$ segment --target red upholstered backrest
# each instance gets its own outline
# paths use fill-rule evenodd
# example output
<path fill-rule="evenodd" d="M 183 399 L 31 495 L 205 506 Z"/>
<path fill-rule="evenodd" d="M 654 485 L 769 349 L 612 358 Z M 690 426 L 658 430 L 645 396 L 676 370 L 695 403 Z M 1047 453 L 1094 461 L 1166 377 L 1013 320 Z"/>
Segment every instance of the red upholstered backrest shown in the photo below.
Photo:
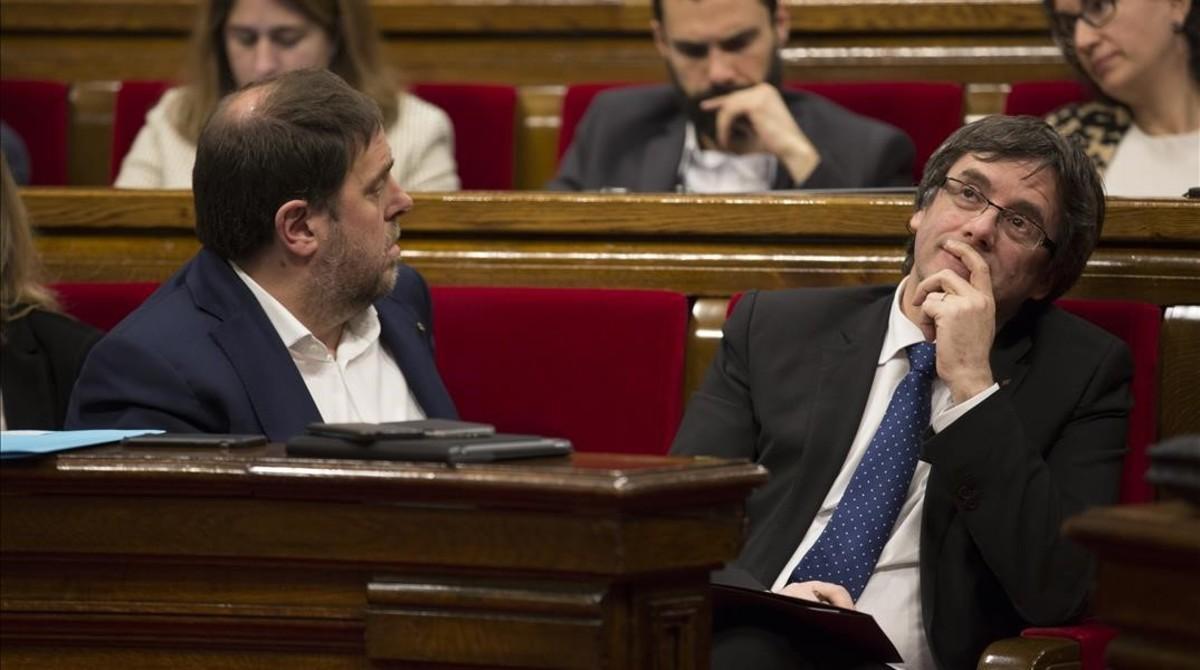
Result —
<path fill-rule="evenodd" d="M 1153 489 L 1144 479 L 1149 464 L 1147 450 L 1157 439 L 1159 358 L 1159 340 L 1162 317 L 1160 308 L 1152 304 L 1126 301 L 1062 299 L 1056 303 L 1061 308 L 1091 322 L 1123 340 L 1131 351 L 1134 367 L 1131 389 L 1134 403 L 1130 413 L 1127 441 L 1128 452 L 1125 458 L 1121 484 L 1120 501 L 1124 503 L 1150 502 L 1154 499 Z M 738 293 L 731 297 L 727 310 L 728 317 L 743 294 Z"/>
<path fill-rule="evenodd" d="M 1062 299 L 1057 303 L 1060 307 L 1093 323 L 1125 341 L 1132 353 L 1134 368 L 1131 390 L 1134 403 L 1130 414 L 1127 442 L 1128 449 L 1123 468 L 1120 501 L 1124 503 L 1148 502 L 1154 500 L 1153 489 L 1144 479 L 1149 464 L 1147 449 L 1157 439 L 1159 358 L 1159 338 L 1162 320 L 1161 308 L 1151 304 L 1127 301 Z"/>
<path fill-rule="evenodd" d="M 915 148 L 913 171 L 914 184 L 920 181 L 927 160 L 946 138 L 963 124 L 964 94 L 962 85 L 948 82 L 882 82 L 850 82 L 788 83 L 789 87 L 807 91 L 824 97 L 856 113 L 893 125 L 906 133 L 913 141 Z"/>
<path fill-rule="evenodd" d="M 113 133 L 110 166 L 110 180 L 115 180 L 124 159 L 145 122 L 146 115 L 172 83 L 164 81 L 123 81 L 117 92 L 114 106 Z"/>
<path fill-rule="evenodd" d="M 1004 111 L 1006 115 L 1031 115 L 1041 117 L 1063 105 L 1088 100 L 1091 96 L 1086 87 L 1075 81 L 1031 81 L 1027 82 L 1014 82 L 1006 98 Z"/>
<path fill-rule="evenodd" d="M 68 181 L 68 129 L 69 123 L 68 86 L 63 82 L 43 81 L 1 80 L 0 85 L 0 116 L 23 140 L 30 155 L 30 185 L 65 185 Z"/>
<path fill-rule="evenodd" d="M 660 291 L 569 289 L 437 287 L 432 288 L 437 364 L 463 419 L 493 423 L 499 431 L 569 437 L 578 451 L 665 454 L 675 433 L 681 413 L 688 303 L 682 294 Z"/>
<path fill-rule="evenodd" d="M 566 90 L 561 108 L 558 150 L 557 156 L 560 160 L 571 144 L 576 128 L 596 95 L 606 89 L 631 85 L 626 82 L 606 82 L 602 83 L 589 83 L 569 85 Z"/>
<path fill-rule="evenodd" d="M 135 309 L 158 287 L 157 283 L 152 282 L 106 283 L 60 283 L 52 286 L 58 295 L 62 307 L 65 312 L 81 321 L 104 331 L 110 330 Z"/>
<path fill-rule="evenodd" d="M 514 86 L 486 84 L 439 84 L 415 84 L 411 89 L 412 93 L 446 111 L 453 125 L 455 134 L 455 157 L 462 188 L 472 190 L 508 190 L 513 188 L 514 163 L 516 91 Z"/>

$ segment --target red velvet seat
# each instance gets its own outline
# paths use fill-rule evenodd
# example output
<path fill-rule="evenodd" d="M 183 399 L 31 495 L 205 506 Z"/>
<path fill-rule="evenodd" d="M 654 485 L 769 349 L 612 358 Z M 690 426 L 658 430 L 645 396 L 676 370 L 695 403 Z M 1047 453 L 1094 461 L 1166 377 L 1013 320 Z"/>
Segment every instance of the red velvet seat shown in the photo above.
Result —
<path fill-rule="evenodd" d="M 914 164 L 914 180 L 919 180 L 927 159 L 942 141 L 962 125 L 964 98 L 963 88 L 960 84 L 941 82 L 854 82 L 844 83 L 823 82 L 819 83 L 788 83 L 787 87 L 810 92 L 829 99 L 856 113 L 888 123 L 906 132 L 913 140 L 916 150 Z M 616 83 L 590 83 L 569 86 L 565 95 L 562 108 L 558 151 L 559 159 L 569 146 L 577 126 L 595 95 L 606 89 L 624 85 Z"/>
<path fill-rule="evenodd" d="M 661 291 L 568 289 L 436 287 L 432 289 L 437 363 L 462 418 L 492 423 L 501 431 L 568 437 L 578 451 L 662 454 L 667 450 L 680 420 L 688 307 L 685 295 Z"/>
<path fill-rule="evenodd" d="M 23 140 L 30 155 L 30 185 L 66 185 L 68 181 L 68 138 L 69 120 L 68 87 L 65 83 L 52 81 L 1 80 L 0 85 L 0 116 Z"/>
<path fill-rule="evenodd" d="M 861 115 L 891 124 L 908 134 L 915 146 L 913 169 L 914 183 L 918 183 L 924 171 L 925 164 L 932 153 L 963 123 L 964 93 L 962 85 L 948 82 L 835 82 L 789 83 L 788 86 L 817 94 Z"/>
<path fill-rule="evenodd" d="M 58 295 L 61 306 L 64 311 L 79 320 L 103 331 L 109 331 L 145 300 L 160 285 L 153 282 L 81 282 L 77 283 L 60 283 L 52 286 Z"/>
<path fill-rule="evenodd" d="M 412 93 L 446 111 L 454 127 L 455 137 L 455 157 L 462 188 L 470 190 L 509 190 L 513 187 L 514 167 L 516 88 L 512 86 L 485 84 L 437 84 L 427 83 L 411 86 Z"/>
<path fill-rule="evenodd" d="M 1153 304 L 1125 301 L 1063 299 L 1057 303 L 1060 307 L 1094 323 L 1125 341 L 1133 355 L 1134 371 L 1131 387 L 1133 406 L 1130 413 L 1127 440 L 1128 451 L 1125 457 L 1119 502 L 1126 504 L 1151 502 L 1154 498 L 1153 488 L 1144 480 L 1150 462 L 1146 451 L 1157 439 L 1159 356 L 1159 341 L 1162 319 L 1161 310 Z M 1073 639 L 1080 645 L 1081 670 L 1103 670 L 1106 666 L 1104 660 L 1107 645 L 1116 634 L 1115 629 L 1096 622 L 1085 622 L 1078 625 L 1027 629 L 1021 633 L 1023 637 L 1057 637 Z"/>
<path fill-rule="evenodd" d="M 1075 81 L 1030 81 L 1026 82 L 1014 82 L 1005 101 L 1004 114 L 1009 115 L 1031 115 L 1041 117 L 1066 104 L 1088 100 L 1092 96 L 1084 85 Z"/>
<path fill-rule="evenodd" d="M 165 81 L 123 81 L 117 91 L 114 106 L 112 146 L 110 164 L 110 180 L 115 180 L 124 159 L 145 122 L 145 116 L 172 84 Z"/>

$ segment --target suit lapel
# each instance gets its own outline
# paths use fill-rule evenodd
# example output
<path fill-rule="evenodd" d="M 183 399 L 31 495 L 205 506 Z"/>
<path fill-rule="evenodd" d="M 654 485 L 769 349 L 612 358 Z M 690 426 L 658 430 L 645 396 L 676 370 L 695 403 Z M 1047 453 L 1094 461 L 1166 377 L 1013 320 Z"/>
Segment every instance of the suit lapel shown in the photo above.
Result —
<path fill-rule="evenodd" d="M 197 306 L 221 320 L 221 324 L 212 331 L 211 336 L 230 362 L 240 379 L 264 433 L 272 440 L 280 441 L 303 432 L 307 423 L 322 419 L 295 364 L 279 336 L 255 298 L 226 262 L 207 250 L 202 250 L 196 259 L 196 272 L 190 273 L 187 281 Z"/>
<path fill-rule="evenodd" d="M 427 416 L 433 418 L 457 418 L 457 413 L 439 374 L 427 339 L 430 325 L 418 319 L 412 310 L 393 299 L 387 298 L 377 303 L 381 329 L 381 341 L 394 358 L 401 371 L 410 390 Z"/>
<path fill-rule="evenodd" d="M 812 396 L 811 411 L 805 418 L 808 426 L 804 453 L 793 473 L 794 481 L 786 503 L 788 510 L 780 516 L 779 528 L 756 535 L 764 541 L 758 549 L 762 562 L 752 560 L 749 564 L 765 566 L 760 576 L 770 585 L 792 554 L 815 516 L 844 463 L 859 424 L 873 380 L 894 294 L 889 292 L 861 310 L 843 329 L 832 334 L 821 348 Z M 799 484 L 798 473 L 803 473 L 804 487 Z M 749 545 L 745 556 L 752 555 Z M 778 541 L 786 536 L 789 541 Z"/>
<path fill-rule="evenodd" d="M 6 325 L 3 364 L 0 371 L 3 381 L 3 388 L 8 391 L 2 396 L 6 426 L 9 430 L 62 428 L 55 425 L 54 406 L 57 402 L 50 376 L 50 369 L 32 330 L 30 320 L 27 316 Z"/>

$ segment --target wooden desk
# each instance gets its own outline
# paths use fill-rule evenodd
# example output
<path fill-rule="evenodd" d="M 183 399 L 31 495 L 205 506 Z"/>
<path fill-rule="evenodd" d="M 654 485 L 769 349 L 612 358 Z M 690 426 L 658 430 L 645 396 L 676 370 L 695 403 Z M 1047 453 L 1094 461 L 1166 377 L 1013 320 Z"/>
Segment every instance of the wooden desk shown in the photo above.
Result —
<path fill-rule="evenodd" d="M 1181 501 L 1162 504 L 1112 507 L 1093 510 L 1067 521 L 1065 533 L 1094 552 L 1098 559 L 1095 593 L 1096 613 L 1099 619 L 1118 628 L 1120 633 L 1108 646 L 1107 663 L 1118 670 L 1148 670 L 1162 668 L 1200 668 L 1200 509 Z"/>
<path fill-rule="evenodd" d="M 738 554 L 744 529 L 743 502 L 750 489 L 766 480 L 760 466 L 727 461 L 586 454 L 564 459 L 456 466 L 425 464 L 286 459 L 281 444 L 243 450 L 104 447 L 0 467 L 0 576 L 4 582 L 0 613 L 0 659 L 5 668 L 171 667 L 176 668 L 288 668 L 447 667 L 457 664 L 531 668 L 708 668 L 710 611 L 707 572 Z"/>

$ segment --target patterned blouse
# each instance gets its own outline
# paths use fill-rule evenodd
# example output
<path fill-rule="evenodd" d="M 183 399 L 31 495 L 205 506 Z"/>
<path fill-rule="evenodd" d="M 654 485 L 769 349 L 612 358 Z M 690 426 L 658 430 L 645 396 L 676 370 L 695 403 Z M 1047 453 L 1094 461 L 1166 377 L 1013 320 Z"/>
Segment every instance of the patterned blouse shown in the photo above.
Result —
<path fill-rule="evenodd" d="M 1098 172 L 1102 175 L 1111 161 L 1121 140 L 1132 124 L 1132 117 L 1127 107 L 1099 101 L 1069 104 L 1055 110 L 1045 117 L 1046 122 L 1062 135 L 1079 143 L 1085 153 L 1093 162 Z"/>

